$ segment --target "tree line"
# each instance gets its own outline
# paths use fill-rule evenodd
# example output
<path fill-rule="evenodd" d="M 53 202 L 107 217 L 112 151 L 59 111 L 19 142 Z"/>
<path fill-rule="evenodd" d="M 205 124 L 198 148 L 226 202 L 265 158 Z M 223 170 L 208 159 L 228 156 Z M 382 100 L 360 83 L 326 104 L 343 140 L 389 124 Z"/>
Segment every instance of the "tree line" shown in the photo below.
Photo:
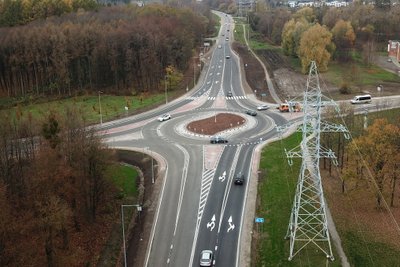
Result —
<path fill-rule="evenodd" d="M 383 199 L 392 207 L 400 204 L 396 200 L 400 195 L 400 187 L 399 183 L 400 171 L 400 121 L 396 112 L 392 112 L 392 118 L 387 119 L 377 118 L 371 114 L 371 125 L 367 125 L 368 120 L 362 116 L 355 116 L 353 108 L 343 103 L 341 106 L 342 117 L 333 116 L 337 111 L 329 109 L 326 114 L 327 118 L 335 123 L 345 124 L 348 128 L 352 136 L 352 140 L 346 140 L 341 133 L 330 133 L 321 135 L 321 143 L 324 147 L 332 149 L 335 153 L 338 163 L 338 171 L 341 177 L 343 193 L 363 193 L 372 191 L 377 209 L 383 207 Z M 333 173 L 334 169 L 331 161 L 325 158 L 321 163 L 323 168 L 328 170 L 330 175 Z"/>
<path fill-rule="evenodd" d="M 300 58 L 302 64 L 303 72 L 306 73 L 312 58 L 317 62 L 320 71 L 325 71 L 330 60 L 336 60 L 340 62 L 347 62 L 352 60 L 352 51 L 359 51 L 364 62 L 368 65 L 371 61 L 373 52 L 377 51 L 380 44 L 380 50 L 386 50 L 387 40 L 400 38 L 398 27 L 400 23 L 400 6 L 396 5 L 389 8 L 355 3 L 347 7 L 329 7 L 315 8 L 307 7 L 294 11 L 287 8 L 271 8 L 262 6 L 255 12 L 249 14 L 249 21 L 252 29 L 262 33 L 269 41 L 282 47 L 285 54 L 294 57 Z"/>
<path fill-rule="evenodd" d="M 45 0 L 4 0 L 0 2 L 0 27 L 7 26 L 23 25 L 32 21 L 53 16 L 59 16 L 66 13 L 75 12 L 79 10 L 95 10 L 100 7 L 96 0 L 51 0 L 53 1 Z"/>
<path fill-rule="evenodd" d="M 142 8 L 132 6 L 104 8 L 96 12 L 71 13 L 60 17 L 53 17 L 44 21 L 36 21 L 24 26 L 8 28 L 0 28 L 0 95 L 13 97 L 24 96 L 30 94 L 47 96 L 52 95 L 71 95 L 88 91 L 100 90 L 118 94 L 135 93 L 146 91 L 154 92 L 161 88 L 167 67 L 171 66 L 179 73 L 185 70 L 195 48 L 199 45 L 209 26 L 209 19 L 188 9 L 176 9 L 159 5 L 150 5 Z"/>
<path fill-rule="evenodd" d="M 15 117 L 1 116 L 0 142 L 0 266 L 83 266 L 93 261 L 93 254 L 100 239 L 90 229 L 101 229 L 101 224 L 105 217 L 118 210 L 117 191 L 105 176 L 106 167 L 114 161 L 113 154 L 102 144 L 100 139 L 93 130 L 87 127 L 80 111 L 72 106 L 67 108 L 64 118 L 52 112 L 43 121 L 36 121 L 28 114 Z M 84 242 L 90 243 L 93 249 L 83 253 L 81 250 L 86 246 Z"/>

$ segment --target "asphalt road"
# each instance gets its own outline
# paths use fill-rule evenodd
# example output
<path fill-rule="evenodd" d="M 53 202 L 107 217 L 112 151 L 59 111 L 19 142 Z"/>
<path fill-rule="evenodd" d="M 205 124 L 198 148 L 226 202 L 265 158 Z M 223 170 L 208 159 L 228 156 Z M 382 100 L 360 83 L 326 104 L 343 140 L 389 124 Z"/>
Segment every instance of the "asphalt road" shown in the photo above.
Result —
<path fill-rule="evenodd" d="M 233 21 L 229 16 L 221 15 L 222 25 L 217 41 L 216 47 L 206 62 L 199 84 L 185 96 L 155 110 L 102 125 L 102 132 L 104 139 L 110 147 L 127 147 L 137 150 L 148 150 L 161 156 L 166 163 L 165 177 L 145 259 L 143 266 L 198 266 L 200 252 L 205 249 L 213 250 L 214 254 L 215 266 L 239 266 L 239 260 L 243 220 L 246 199 L 253 196 L 247 196 L 249 182 L 255 178 L 251 162 L 255 147 L 261 142 L 277 136 L 275 127 L 297 119 L 291 115 L 281 114 L 276 110 L 258 111 L 258 116 L 252 117 L 242 113 L 246 109 L 255 109 L 259 103 L 255 103 L 249 95 L 245 95 L 242 86 L 238 57 L 231 50 L 230 43 L 232 39 Z M 224 136 L 230 140 L 228 144 L 210 145 L 209 138 L 191 134 L 184 129 L 188 122 L 223 111 L 242 114 L 247 120 L 246 127 L 225 133 Z M 358 106 L 361 112 L 367 108 L 387 106 L 389 99 L 375 99 L 373 104 Z M 245 175 L 244 185 L 234 185 L 233 178 L 239 171 Z M 156 117 L 168 112 L 173 118 L 164 122 L 159 122 Z M 228 92 L 232 92 L 232 97 L 227 97 Z"/>

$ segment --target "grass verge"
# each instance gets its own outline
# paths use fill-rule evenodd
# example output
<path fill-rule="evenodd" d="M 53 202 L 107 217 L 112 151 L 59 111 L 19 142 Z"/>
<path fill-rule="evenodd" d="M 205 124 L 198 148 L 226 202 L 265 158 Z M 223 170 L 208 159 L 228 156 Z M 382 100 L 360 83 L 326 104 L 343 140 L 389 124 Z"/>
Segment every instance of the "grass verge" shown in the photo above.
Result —
<path fill-rule="evenodd" d="M 120 199 L 122 204 L 131 203 L 136 203 L 138 192 L 137 184 L 138 174 L 136 169 L 129 165 L 113 164 L 108 167 L 106 174 L 110 182 L 117 188 L 118 192 L 117 198 Z M 106 243 L 100 255 L 97 265 L 98 267 L 115 266 L 119 257 L 122 243 L 120 208 L 118 209 L 117 216 L 114 220 L 113 226 Z M 134 207 L 124 208 L 124 221 L 125 233 L 128 233 L 128 227 L 135 209 Z"/>
<path fill-rule="evenodd" d="M 88 124 L 99 123 L 100 121 L 100 103 L 101 105 L 101 114 L 103 122 L 125 116 L 158 104 L 164 103 L 165 99 L 165 94 L 160 94 L 145 96 L 116 96 L 101 94 L 99 102 L 99 96 L 80 96 L 41 103 L 34 103 L 26 105 L 17 105 L 15 108 L 0 110 L 0 116 L 4 116 L 7 114 L 20 117 L 26 116 L 29 114 L 35 119 L 41 119 L 47 117 L 50 111 L 59 114 L 64 114 L 66 106 L 71 106 L 81 111 L 80 112 L 85 118 Z M 128 110 L 124 108 L 128 106 Z"/>
<path fill-rule="evenodd" d="M 265 224 L 255 225 L 253 249 L 257 255 L 253 259 L 253 266 L 341 266 L 338 261 L 331 262 L 326 259 L 324 254 L 311 245 L 307 247 L 299 254 L 294 257 L 292 261 L 288 261 L 289 251 L 289 241 L 284 239 L 287 229 L 300 166 L 300 160 L 295 160 L 292 166 L 288 167 L 284 149 L 291 149 L 298 145 L 301 139 L 301 134 L 295 134 L 286 139 L 272 143 L 263 150 L 260 165 L 260 170 L 262 174 L 262 178 L 259 182 L 257 208 L 257 217 L 261 217 L 265 218 Z"/>

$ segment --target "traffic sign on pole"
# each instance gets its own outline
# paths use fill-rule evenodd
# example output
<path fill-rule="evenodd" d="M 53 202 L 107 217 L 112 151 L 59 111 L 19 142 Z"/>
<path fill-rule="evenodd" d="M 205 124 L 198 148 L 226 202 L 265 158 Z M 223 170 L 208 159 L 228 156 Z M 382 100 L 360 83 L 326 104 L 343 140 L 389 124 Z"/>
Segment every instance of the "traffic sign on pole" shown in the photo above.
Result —
<path fill-rule="evenodd" d="M 260 218 L 259 217 L 255 218 L 255 223 L 264 223 L 264 218 Z"/>

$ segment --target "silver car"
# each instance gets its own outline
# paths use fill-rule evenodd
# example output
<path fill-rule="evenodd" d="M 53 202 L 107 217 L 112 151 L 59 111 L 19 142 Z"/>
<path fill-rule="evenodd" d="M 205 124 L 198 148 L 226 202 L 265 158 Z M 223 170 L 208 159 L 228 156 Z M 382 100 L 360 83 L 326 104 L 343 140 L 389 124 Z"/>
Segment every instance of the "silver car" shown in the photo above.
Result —
<path fill-rule="evenodd" d="M 168 114 L 165 114 L 159 117 L 158 120 L 161 122 L 171 119 L 171 115 L 167 113 Z"/>
<path fill-rule="evenodd" d="M 213 260 L 213 252 L 210 250 L 204 250 L 201 252 L 200 259 L 200 266 L 212 266 Z"/>
<path fill-rule="evenodd" d="M 265 110 L 269 109 L 269 106 L 265 104 L 259 106 L 258 105 L 257 110 Z"/>

